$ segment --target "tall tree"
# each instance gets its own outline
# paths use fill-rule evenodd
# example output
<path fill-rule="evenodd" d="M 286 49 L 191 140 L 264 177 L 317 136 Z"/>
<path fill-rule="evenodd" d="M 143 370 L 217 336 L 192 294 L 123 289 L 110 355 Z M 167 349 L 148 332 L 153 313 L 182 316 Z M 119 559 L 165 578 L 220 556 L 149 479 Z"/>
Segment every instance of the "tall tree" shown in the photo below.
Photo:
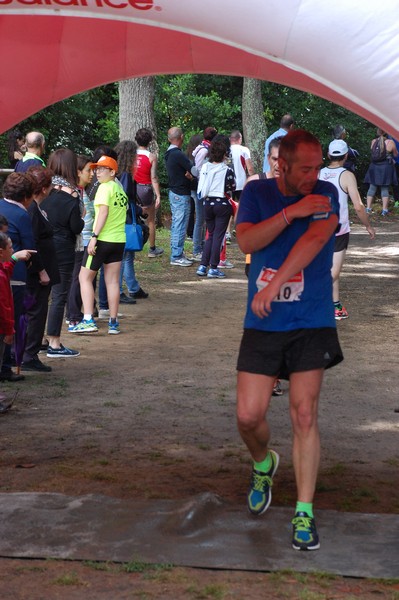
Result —
<path fill-rule="evenodd" d="M 120 81 L 119 84 L 119 134 L 120 140 L 134 140 L 136 131 L 140 128 L 145 127 L 150 129 L 156 133 L 154 109 L 154 100 L 155 92 L 153 76 L 149 76 Z"/>
<path fill-rule="evenodd" d="M 262 89 L 260 80 L 249 78 L 243 78 L 242 109 L 243 135 L 246 146 L 250 146 L 251 152 L 251 156 L 256 172 L 262 172 L 265 141 L 267 137 L 267 130 L 264 117 L 264 112 L 262 100 Z"/>

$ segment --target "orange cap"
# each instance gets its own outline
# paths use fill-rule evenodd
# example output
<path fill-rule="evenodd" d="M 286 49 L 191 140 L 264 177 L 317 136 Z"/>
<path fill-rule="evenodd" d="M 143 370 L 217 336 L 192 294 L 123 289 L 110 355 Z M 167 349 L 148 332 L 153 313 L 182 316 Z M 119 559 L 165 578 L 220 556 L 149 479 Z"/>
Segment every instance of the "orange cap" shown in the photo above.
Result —
<path fill-rule="evenodd" d="M 91 165 L 91 169 L 95 169 L 97 167 L 104 166 L 102 167 L 107 167 L 113 170 L 114 170 L 116 174 L 118 171 L 118 165 L 116 161 L 112 158 L 104 155 L 99 159 L 97 163 L 92 163 Z"/>

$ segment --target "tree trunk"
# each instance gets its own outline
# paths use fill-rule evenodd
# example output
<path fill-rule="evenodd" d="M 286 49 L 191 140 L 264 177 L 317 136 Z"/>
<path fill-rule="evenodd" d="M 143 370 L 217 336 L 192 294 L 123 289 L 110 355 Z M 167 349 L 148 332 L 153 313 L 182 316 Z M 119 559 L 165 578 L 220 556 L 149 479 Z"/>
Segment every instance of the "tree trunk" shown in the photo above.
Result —
<path fill-rule="evenodd" d="M 155 93 L 154 86 L 154 77 L 151 76 L 119 81 L 119 134 L 120 140 L 134 140 L 137 130 L 143 127 L 151 129 L 156 136 L 154 108 L 154 97 Z"/>
<path fill-rule="evenodd" d="M 248 78 L 243 78 L 242 115 L 244 143 L 250 148 L 252 161 L 254 166 L 255 172 L 260 173 L 263 169 L 264 147 L 267 136 L 267 130 L 265 122 L 264 115 L 261 91 L 261 81 L 256 79 Z"/>

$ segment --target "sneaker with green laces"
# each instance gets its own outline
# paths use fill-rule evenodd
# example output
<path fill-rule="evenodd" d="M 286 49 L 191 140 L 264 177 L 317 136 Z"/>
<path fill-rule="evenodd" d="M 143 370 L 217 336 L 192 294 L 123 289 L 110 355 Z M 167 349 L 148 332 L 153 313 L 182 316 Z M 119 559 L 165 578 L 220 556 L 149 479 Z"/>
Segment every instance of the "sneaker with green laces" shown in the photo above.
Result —
<path fill-rule="evenodd" d="M 70 330 L 68 327 L 68 332 L 71 333 L 89 333 L 98 332 L 98 328 L 93 318 L 88 320 L 83 319 L 83 320 L 72 328 Z"/>
<path fill-rule="evenodd" d="M 319 539 L 316 528 L 315 519 L 311 517 L 310 518 L 306 512 L 297 512 L 292 520 L 293 528 L 293 534 L 292 545 L 295 550 L 316 550 L 320 548 Z"/>
<path fill-rule="evenodd" d="M 251 478 L 250 487 L 247 497 L 247 504 L 250 512 L 255 515 L 261 515 L 267 510 L 270 505 L 272 497 L 271 489 L 273 484 L 272 479 L 277 470 L 279 462 L 279 455 L 273 450 L 268 450 L 271 456 L 272 464 L 268 472 L 264 473 L 253 469 Z"/>

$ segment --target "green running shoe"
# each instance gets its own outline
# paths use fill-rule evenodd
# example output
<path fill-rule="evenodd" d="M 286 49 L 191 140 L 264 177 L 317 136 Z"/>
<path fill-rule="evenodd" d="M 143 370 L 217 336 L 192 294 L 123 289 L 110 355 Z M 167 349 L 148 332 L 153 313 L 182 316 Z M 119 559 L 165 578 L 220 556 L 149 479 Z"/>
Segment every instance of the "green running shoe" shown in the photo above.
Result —
<path fill-rule="evenodd" d="M 271 454 L 272 465 L 268 473 L 263 473 L 253 469 L 249 491 L 247 497 L 247 504 L 250 512 L 255 515 L 261 515 L 267 510 L 270 505 L 272 497 L 271 489 L 273 484 L 272 479 L 277 470 L 279 462 L 279 455 L 274 450 L 269 450 L 270 456 Z"/>
<path fill-rule="evenodd" d="M 308 514 L 304 512 L 297 512 L 292 522 L 293 526 L 293 534 L 292 545 L 295 550 L 316 550 L 320 548 L 319 538 L 317 532 L 314 518 L 308 516 Z"/>

